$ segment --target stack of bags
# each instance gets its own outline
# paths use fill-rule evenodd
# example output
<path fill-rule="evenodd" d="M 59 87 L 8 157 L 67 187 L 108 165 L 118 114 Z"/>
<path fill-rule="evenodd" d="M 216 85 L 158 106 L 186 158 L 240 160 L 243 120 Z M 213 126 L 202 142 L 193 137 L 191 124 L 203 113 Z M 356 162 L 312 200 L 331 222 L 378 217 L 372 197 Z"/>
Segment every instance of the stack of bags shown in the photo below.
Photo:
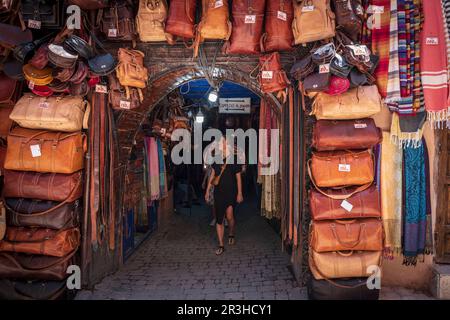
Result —
<path fill-rule="evenodd" d="M 28 92 L 15 104 L 9 118 L 19 125 L 12 128 L 8 134 L 6 156 L 4 166 L 4 186 L 3 193 L 6 210 L 6 232 L 0 246 L 0 299 L 54 299 L 62 296 L 66 289 L 67 268 L 75 263 L 76 254 L 80 243 L 80 234 L 79 223 L 82 210 L 83 180 L 84 156 L 86 146 L 85 135 L 82 130 L 89 117 L 89 106 L 81 96 L 40 97 Z"/>

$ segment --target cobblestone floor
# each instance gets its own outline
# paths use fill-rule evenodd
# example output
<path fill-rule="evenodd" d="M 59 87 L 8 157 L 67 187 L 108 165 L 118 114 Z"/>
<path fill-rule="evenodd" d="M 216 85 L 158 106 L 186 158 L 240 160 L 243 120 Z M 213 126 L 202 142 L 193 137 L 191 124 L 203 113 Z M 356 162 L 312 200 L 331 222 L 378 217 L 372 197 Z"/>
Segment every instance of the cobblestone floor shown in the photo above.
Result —
<path fill-rule="evenodd" d="M 216 257 L 214 253 L 216 245 L 214 228 L 209 226 L 209 212 L 202 207 L 194 206 L 191 215 L 187 212 L 176 213 L 165 228 L 161 228 L 141 245 L 133 255 L 118 272 L 106 278 L 91 291 L 80 291 L 75 299 L 155 299 L 159 300 L 176 299 L 188 300 L 195 299 L 251 299 L 262 300 L 266 299 L 297 300 L 307 299 L 306 289 L 298 287 L 289 269 L 289 256 L 281 250 L 281 241 L 274 229 L 259 215 L 253 205 L 249 204 L 238 209 L 237 218 L 236 243 L 233 247 L 227 246 L 223 256 Z M 430 298 L 421 293 L 416 293 L 400 288 L 384 288 L 381 295 L 381 299 L 423 299 Z"/>

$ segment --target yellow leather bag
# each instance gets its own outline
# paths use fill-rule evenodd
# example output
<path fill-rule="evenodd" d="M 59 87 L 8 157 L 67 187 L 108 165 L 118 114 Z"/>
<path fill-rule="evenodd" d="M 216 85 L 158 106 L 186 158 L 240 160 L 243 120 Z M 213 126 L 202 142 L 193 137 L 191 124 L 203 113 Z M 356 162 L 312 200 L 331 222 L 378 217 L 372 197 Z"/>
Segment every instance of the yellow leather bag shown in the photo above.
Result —
<path fill-rule="evenodd" d="M 79 131 L 83 128 L 87 129 L 87 124 L 90 108 L 88 103 L 79 96 L 49 97 L 42 97 L 31 94 L 25 94 L 16 104 L 9 118 L 16 122 L 22 127 L 30 129 L 36 129 L 57 131 L 66 132 L 74 132 Z"/>
<path fill-rule="evenodd" d="M 370 117 L 380 112 L 382 104 L 382 100 L 376 85 L 364 86 L 352 89 L 340 95 L 331 95 L 321 92 L 315 94 L 312 110 L 312 114 L 316 117 L 317 120 L 343 120 L 360 119 Z"/>
<path fill-rule="evenodd" d="M 164 31 L 168 12 L 168 6 L 166 0 L 140 0 L 138 12 L 136 18 L 136 27 L 140 40 L 144 42 L 156 42 L 167 41 L 172 44 L 173 40 L 173 36 Z"/>
<path fill-rule="evenodd" d="M 24 74 L 25 79 L 34 84 L 34 85 L 45 86 L 49 84 L 53 81 L 52 70 L 52 68 L 50 68 L 38 69 L 33 66 L 30 64 L 25 64 L 22 69 Z"/>

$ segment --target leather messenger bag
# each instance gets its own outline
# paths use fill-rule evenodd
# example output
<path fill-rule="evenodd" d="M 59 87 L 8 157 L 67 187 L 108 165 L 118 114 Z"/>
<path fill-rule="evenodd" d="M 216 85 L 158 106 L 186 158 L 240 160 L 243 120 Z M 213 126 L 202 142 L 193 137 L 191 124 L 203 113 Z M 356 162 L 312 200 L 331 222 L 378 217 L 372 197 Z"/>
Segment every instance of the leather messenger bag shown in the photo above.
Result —
<path fill-rule="evenodd" d="M 90 111 L 89 103 L 80 96 L 48 97 L 41 97 L 31 94 L 26 94 L 17 102 L 9 118 L 16 122 L 22 127 L 30 129 L 36 129 L 57 131 L 66 132 L 75 132 L 87 128 Z"/>
<path fill-rule="evenodd" d="M 383 250 L 383 226 L 380 219 L 372 218 L 367 219 L 340 220 L 324 221 L 316 221 L 311 225 L 310 234 L 310 247 L 316 252 L 326 252 L 352 250 L 371 251 L 379 251 Z"/>
<path fill-rule="evenodd" d="M 44 255 L 58 257 L 62 257 L 66 256 L 78 248 L 80 241 L 80 232 L 78 228 L 73 228 L 61 230 L 35 228 L 13 227 L 8 227 L 4 240 L 0 241 L 0 251 L 5 252 L 13 252 L 33 254 Z"/>
<path fill-rule="evenodd" d="M 330 151 L 356 149 L 367 149 L 379 144 L 382 140 L 381 130 L 377 128 L 373 119 L 369 118 L 368 119 L 354 120 L 342 120 L 338 121 L 328 120 L 320 120 L 316 122 L 313 131 L 313 137 L 312 146 L 318 151 Z"/>
<path fill-rule="evenodd" d="M 292 0 L 267 0 L 267 3 L 265 15 L 265 32 L 261 38 L 261 52 L 284 51 L 288 51 L 293 49 L 294 38 L 292 30 L 293 12 L 293 7 Z"/>
<path fill-rule="evenodd" d="M 33 130 L 17 127 L 12 130 L 8 136 L 8 145 L 5 166 L 6 169 L 22 171 L 32 171 L 46 173 L 60 173 L 71 174 L 84 168 L 84 153 L 86 149 L 85 140 L 85 136 L 82 132 L 67 133 Z"/>

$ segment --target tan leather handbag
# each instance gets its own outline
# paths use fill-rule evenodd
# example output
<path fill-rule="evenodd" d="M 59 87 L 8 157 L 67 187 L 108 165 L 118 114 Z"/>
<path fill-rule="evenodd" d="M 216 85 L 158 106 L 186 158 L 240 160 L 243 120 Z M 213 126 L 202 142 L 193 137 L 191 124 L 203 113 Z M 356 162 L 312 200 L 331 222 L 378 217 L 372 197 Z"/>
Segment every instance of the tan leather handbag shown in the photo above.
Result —
<path fill-rule="evenodd" d="M 383 248 L 383 225 L 380 219 L 372 218 L 364 219 L 321 221 L 316 221 L 311 224 L 310 234 L 310 247 L 316 252 L 325 252 L 350 250 L 373 251 L 381 251 Z"/>
<path fill-rule="evenodd" d="M 310 248 L 309 253 L 309 264 L 312 274 L 316 280 L 356 277 L 368 277 L 371 273 L 369 267 L 372 266 L 380 266 L 382 261 L 382 251 L 342 251 L 319 253 Z"/>
<path fill-rule="evenodd" d="M 360 152 L 346 151 L 324 152 L 317 152 L 313 153 L 312 157 L 308 162 L 308 171 L 314 185 L 320 188 L 337 187 L 357 185 L 362 186 L 364 185 L 368 187 L 374 180 L 374 163 L 373 156 L 369 150 L 359 151 Z"/>
<path fill-rule="evenodd" d="M 332 38 L 335 36 L 335 16 L 330 7 L 330 0 L 294 0 L 294 19 L 292 23 L 292 27 L 295 41 L 295 44 L 302 44 L 310 42 Z"/>
<path fill-rule="evenodd" d="M 371 86 L 362 86 L 348 91 L 342 94 L 333 96 L 322 92 L 320 92 L 311 97 L 314 97 L 312 112 L 315 116 L 317 120 L 325 119 L 326 120 L 343 120 L 360 119 L 370 117 L 380 112 L 381 111 L 382 101 L 376 85 Z"/>
<path fill-rule="evenodd" d="M 130 97 L 129 87 L 134 87 L 140 89 L 144 89 L 146 86 L 148 78 L 148 71 L 144 64 L 144 55 L 143 51 L 121 48 L 119 48 L 118 53 L 118 58 L 119 62 L 116 71 L 117 78 L 118 78 L 121 85 L 125 87 L 127 99 L 131 98 Z M 140 100 L 143 101 L 143 95 L 141 90 L 139 90 Z"/>
<path fill-rule="evenodd" d="M 9 118 L 25 128 L 32 129 L 37 129 L 68 132 L 80 131 L 82 128 L 87 129 L 90 108 L 89 103 L 79 96 L 47 97 L 41 97 L 31 94 L 25 94 L 16 104 Z"/>
<path fill-rule="evenodd" d="M 85 136 L 82 132 L 66 133 L 34 130 L 17 127 L 10 132 L 7 139 L 8 145 L 5 163 L 5 169 L 24 171 L 31 171 L 47 173 L 62 173 L 71 174 L 84 168 L 84 153 L 86 149 L 85 140 Z"/>
<path fill-rule="evenodd" d="M 139 7 L 136 19 L 136 27 L 140 40 L 144 42 L 156 42 L 167 41 L 170 43 L 174 41 L 173 36 L 165 32 L 165 24 L 168 12 L 168 6 L 166 0 L 139 0 Z"/>

